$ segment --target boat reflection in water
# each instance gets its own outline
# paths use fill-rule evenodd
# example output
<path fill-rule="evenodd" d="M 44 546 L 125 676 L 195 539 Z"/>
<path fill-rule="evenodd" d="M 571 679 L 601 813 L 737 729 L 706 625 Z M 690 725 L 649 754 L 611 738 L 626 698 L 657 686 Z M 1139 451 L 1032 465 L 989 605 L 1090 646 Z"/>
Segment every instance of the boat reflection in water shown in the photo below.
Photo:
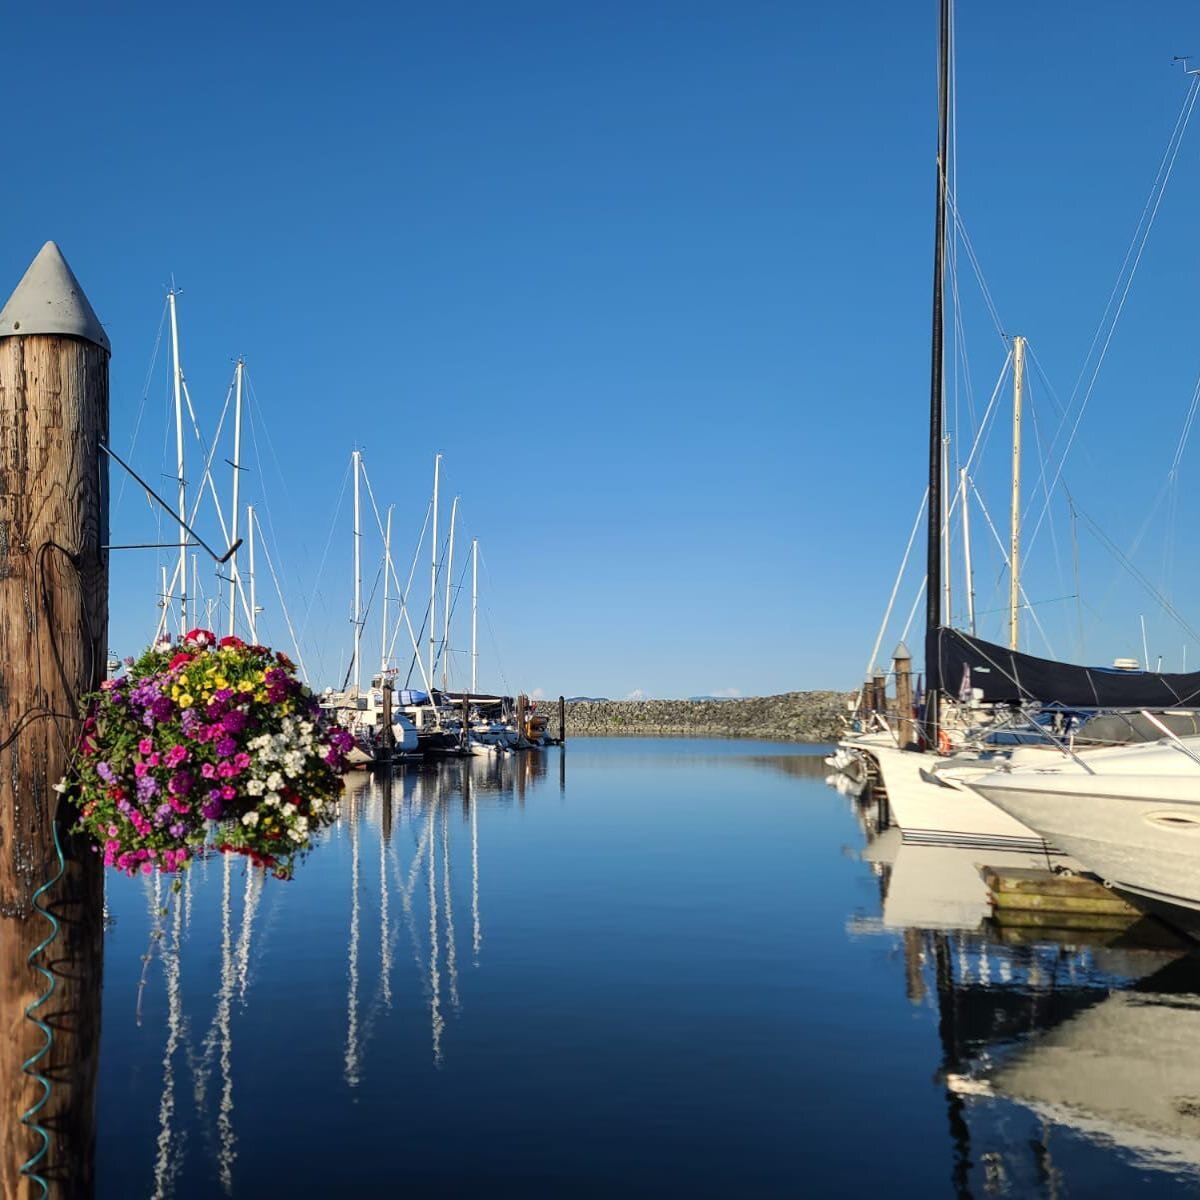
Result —
<path fill-rule="evenodd" d="M 880 814 L 870 794 L 850 799 L 865 837 L 862 855 L 879 883 L 880 915 L 851 917 L 850 933 L 901 937 L 905 995 L 913 1005 L 931 1010 L 941 1051 L 934 1082 L 944 1095 L 952 1188 L 956 1196 L 1126 1195 L 1153 1175 L 1156 1185 L 1189 1194 L 1200 1185 L 1200 960 L 1184 940 L 1152 918 L 1133 918 L 1122 928 L 1064 931 L 1000 926 L 993 921 L 975 858 L 959 849 L 906 845 L 895 828 L 879 830 Z M 1085 1152 L 1088 1145 L 1103 1145 L 1110 1153 L 1100 1160 Z M 979 860 L 991 866 L 1005 866 L 992 853 Z"/>
<path fill-rule="evenodd" d="M 482 898 L 486 893 L 486 849 L 479 844 L 479 807 L 520 805 L 549 778 L 552 754 L 531 753 L 508 756 L 474 756 L 406 767 L 392 775 L 348 775 L 340 815 L 289 884 L 274 880 L 230 855 L 200 862 L 184 878 L 178 895 L 158 875 L 142 881 L 152 934 L 151 949 L 138 993 L 138 1023 L 166 1018 L 152 1167 L 154 1197 L 174 1195 L 185 1172 L 211 1170 L 214 1188 L 229 1196 L 236 1192 L 238 1147 L 234 1057 L 239 1022 L 262 1023 L 256 1012 L 255 965 L 272 952 L 272 932 L 310 887 L 329 900 L 329 921 L 345 911 L 346 987 L 339 1077 L 345 1089 L 359 1089 L 374 1046 L 396 1036 L 386 1025 L 396 1009 L 419 994 L 425 1011 L 428 1062 L 439 1069 L 449 1052 L 449 1023 L 471 999 L 460 964 L 484 965 L 486 940 Z M 215 972 L 204 938 L 187 954 L 191 922 L 211 924 L 221 946 Z M 349 895 L 341 903 L 328 893 L 329 884 L 345 876 L 337 857 L 349 855 Z M 565 788 L 565 753 L 559 752 L 556 771 L 558 787 Z"/>

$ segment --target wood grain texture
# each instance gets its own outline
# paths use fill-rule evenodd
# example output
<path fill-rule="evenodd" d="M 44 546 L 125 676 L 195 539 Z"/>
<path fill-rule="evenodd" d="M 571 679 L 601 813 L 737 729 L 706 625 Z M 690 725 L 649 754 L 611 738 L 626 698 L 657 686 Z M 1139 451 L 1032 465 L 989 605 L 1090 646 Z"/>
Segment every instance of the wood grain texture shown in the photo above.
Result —
<path fill-rule="evenodd" d="M 40 1065 L 54 1088 L 39 1120 L 53 1135 L 50 1155 L 39 1168 L 56 1198 L 93 1195 L 94 1105 L 100 1026 L 103 879 L 99 856 L 66 835 L 74 814 L 59 811 L 54 786 L 62 777 L 78 735 L 77 698 L 100 685 L 107 656 L 107 461 L 100 448 L 108 433 L 108 354 L 102 348 L 69 336 L 36 335 L 0 339 L 0 1089 L 0 1198 L 26 1200 L 40 1191 L 17 1173 L 40 1143 L 17 1119 L 41 1091 L 20 1070 L 45 1039 L 23 1012 L 44 990 L 44 981 L 25 961 L 51 927 L 32 907 L 33 892 L 56 872 L 51 822 L 62 830 L 67 865 L 64 877 L 43 900 L 62 924 L 60 935 L 40 961 L 57 975 L 55 994 L 37 1012 L 54 1029 L 54 1047 Z"/>

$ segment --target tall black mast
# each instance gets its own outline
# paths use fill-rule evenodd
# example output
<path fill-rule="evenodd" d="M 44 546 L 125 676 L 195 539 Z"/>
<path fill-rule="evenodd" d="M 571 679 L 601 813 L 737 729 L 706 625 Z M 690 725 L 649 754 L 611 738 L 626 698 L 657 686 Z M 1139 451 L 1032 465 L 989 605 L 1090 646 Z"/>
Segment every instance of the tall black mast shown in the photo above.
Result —
<path fill-rule="evenodd" d="M 926 674 L 925 732 L 927 745 L 937 746 L 939 693 L 942 683 L 938 666 L 938 629 L 941 624 L 942 572 L 943 376 L 943 288 L 948 144 L 949 58 L 951 0 L 940 0 L 939 83 L 939 112 L 931 351 L 926 624 L 925 654 Z"/>

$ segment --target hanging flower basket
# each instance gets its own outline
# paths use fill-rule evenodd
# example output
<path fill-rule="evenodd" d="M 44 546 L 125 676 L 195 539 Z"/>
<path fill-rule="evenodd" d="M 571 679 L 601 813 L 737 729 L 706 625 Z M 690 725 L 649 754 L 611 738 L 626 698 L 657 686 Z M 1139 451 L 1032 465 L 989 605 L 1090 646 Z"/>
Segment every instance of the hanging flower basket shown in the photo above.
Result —
<path fill-rule="evenodd" d="M 107 681 L 88 699 L 84 728 L 73 771 L 59 787 L 80 811 L 77 829 L 91 836 L 106 865 L 126 873 L 178 872 L 203 852 L 238 852 L 281 877 L 290 877 L 297 856 L 310 848 L 312 834 L 335 818 L 350 734 L 320 727 L 318 701 L 297 677 L 287 655 L 197 628 L 176 643 L 165 638 L 131 664 L 127 674 Z"/>

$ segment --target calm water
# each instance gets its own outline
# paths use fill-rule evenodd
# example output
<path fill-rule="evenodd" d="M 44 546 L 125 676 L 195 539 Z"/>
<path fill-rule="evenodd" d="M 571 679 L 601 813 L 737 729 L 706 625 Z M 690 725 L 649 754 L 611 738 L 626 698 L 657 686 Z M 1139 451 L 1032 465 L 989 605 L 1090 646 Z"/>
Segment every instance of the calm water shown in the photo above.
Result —
<path fill-rule="evenodd" d="M 109 879 L 98 1168 L 100 1197 L 393 1196 L 1166 1196 L 1194 1194 L 1200 1185 L 1200 989 L 1193 961 L 1165 951 L 1062 944 L 1009 945 L 945 927 L 945 905 L 930 887 L 959 868 L 874 839 L 855 802 L 827 786 L 820 752 L 765 743 L 579 739 L 568 747 L 497 763 L 471 760 L 397 774 L 390 788 L 362 776 L 349 781 L 341 820 L 288 883 L 262 879 L 232 861 L 200 867 L 175 899 L 143 880 Z"/>

